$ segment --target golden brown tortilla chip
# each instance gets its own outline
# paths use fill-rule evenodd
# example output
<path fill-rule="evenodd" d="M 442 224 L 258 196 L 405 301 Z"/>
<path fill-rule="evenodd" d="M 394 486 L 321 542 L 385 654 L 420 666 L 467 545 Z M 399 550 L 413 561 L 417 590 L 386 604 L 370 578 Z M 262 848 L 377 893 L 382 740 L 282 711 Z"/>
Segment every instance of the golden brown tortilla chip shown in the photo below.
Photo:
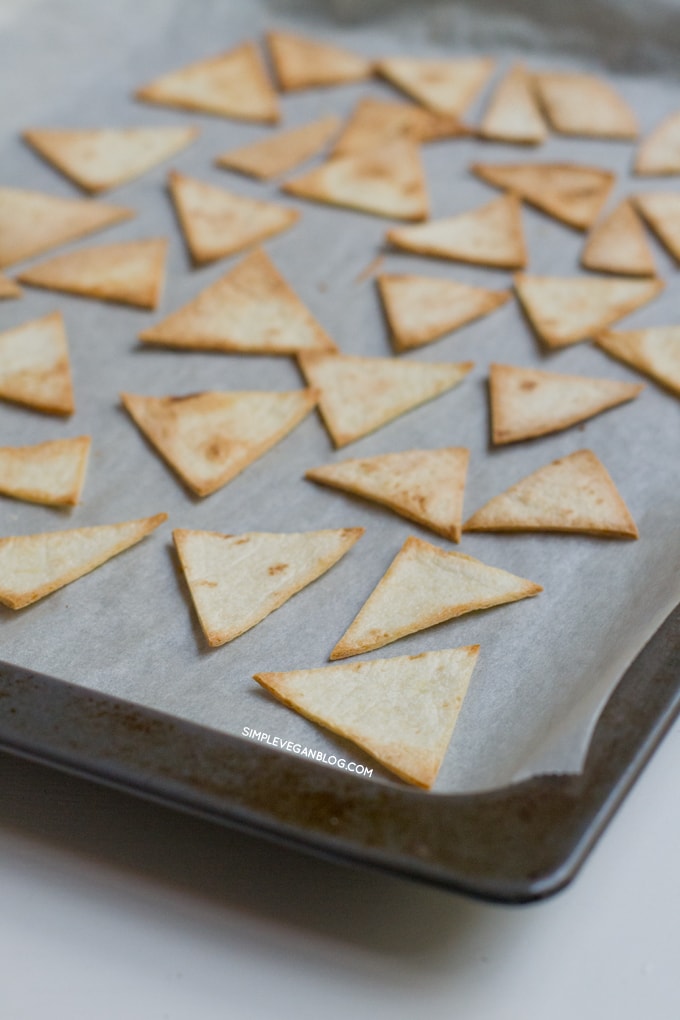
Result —
<path fill-rule="evenodd" d="M 376 66 L 376 70 L 393 85 L 432 111 L 459 118 L 464 114 L 486 83 L 496 65 L 494 59 L 483 57 L 447 59 L 435 59 L 403 57 L 381 59 Z"/>
<path fill-rule="evenodd" d="M 637 276 L 654 276 L 656 272 L 654 258 L 641 220 L 630 201 L 625 200 L 593 227 L 587 239 L 581 258 L 581 265 L 586 268 L 597 271 Z"/>
<path fill-rule="evenodd" d="M 48 441 L 29 446 L 0 448 L 0 493 L 20 500 L 54 506 L 73 506 L 78 504 L 83 485 L 91 441 L 88 435 L 72 438 Z"/>
<path fill-rule="evenodd" d="M 479 653 L 479 644 L 455 649 L 438 650 L 415 656 L 405 656 L 285 673 L 259 673 L 253 678 L 288 707 L 357 745 L 405 781 L 427 789 L 433 785 L 446 754 Z"/>
<path fill-rule="evenodd" d="M 0 399 L 11 401 L 45 413 L 60 415 L 71 415 L 75 409 L 66 334 L 61 313 L 55 312 L 41 318 L 28 322 L 0 334 Z"/>
<path fill-rule="evenodd" d="M 20 286 L 13 280 L 0 273 L 0 300 L 17 298 L 21 296 L 23 292 Z"/>
<path fill-rule="evenodd" d="M 470 135 L 470 129 L 461 124 L 457 118 L 432 112 L 410 103 L 383 100 L 373 97 L 364 97 L 358 101 L 332 151 L 332 156 L 353 155 L 390 144 L 403 139 L 419 143 Z"/>
<path fill-rule="evenodd" d="M 321 119 L 269 135 L 258 141 L 226 152 L 217 157 L 215 162 L 219 166 L 264 180 L 269 180 L 288 172 L 318 153 L 338 130 L 340 123 L 339 118 L 330 115 Z"/>
<path fill-rule="evenodd" d="M 580 450 L 540 468 L 485 504 L 465 524 L 464 531 L 537 532 L 557 532 L 580 533 L 611 538 L 638 538 L 638 530 L 611 477 L 599 459 L 590 450 Z"/>
<path fill-rule="evenodd" d="M 680 262 L 680 193 L 657 192 L 634 196 L 634 202 L 648 224 L 661 242 L 676 260 Z"/>
<path fill-rule="evenodd" d="M 322 86 L 338 85 L 365 79 L 372 74 L 372 62 L 363 57 L 334 45 L 314 40 L 288 32 L 272 31 L 267 33 L 267 40 L 275 73 L 280 87 L 284 92 Z"/>
<path fill-rule="evenodd" d="M 572 72 L 541 72 L 533 76 L 542 107 L 553 130 L 560 134 L 618 139 L 636 139 L 639 130 L 636 116 L 628 105 L 607 81 L 598 76 Z"/>
<path fill-rule="evenodd" d="M 604 331 L 595 338 L 597 345 L 612 356 L 629 365 L 653 379 L 674 394 L 680 397 L 680 326 L 654 327 L 633 331 Z"/>
<path fill-rule="evenodd" d="M 547 136 L 547 128 L 536 99 L 531 75 L 523 64 L 516 64 L 508 72 L 495 89 L 484 113 L 479 129 L 480 137 L 490 140 L 518 144 L 534 145 L 543 143 Z"/>
<path fill-rule="evenodd" d="M 674 175 L 680 173 L 680 112 L 675 112 L 664 119 L 640 144 L 635 157 L 634 172 L 639 175 Z"/>

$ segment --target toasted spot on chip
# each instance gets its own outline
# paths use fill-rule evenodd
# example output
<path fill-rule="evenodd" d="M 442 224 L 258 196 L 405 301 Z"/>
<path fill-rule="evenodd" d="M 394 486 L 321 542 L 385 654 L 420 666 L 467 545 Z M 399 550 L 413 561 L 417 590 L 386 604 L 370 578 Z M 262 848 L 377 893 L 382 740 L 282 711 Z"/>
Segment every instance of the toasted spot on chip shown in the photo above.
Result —
<path fill-rule="evenodd" d="M 66 334 L 61 313 L 55 312 L 40 319 L 33 320 L 13 329 L 0 333 L 0 398 L 46 413 L 60 415 L 71 415 L 75 409 Z"/>
<path fill-rule="evenodd" d="M 13 447 L 0 447 L 0 493 L 21 500 L 54 506 L 73 506 L 79 502 L 84 480 L 91 441 L 89 436 L 80 436 L 75 438 L 52 440 L 29 446 Z"/>
<path fill-rule="evenodd" d="M 667 327 L 654 327 L 632 331 L 604 331 L 595 338 L 598 346 L 614 357 L 648 376 L 677 396 L 680 396 L 680 325 Z"/>
<path fill-rule="evenodd" d="M 461 124 L 457 117 L 434 113 L 411 103 L 390 101 L 371 97 L 364 97 L 358 101 L 332 151 L 332 156 L 351 155 L 387 145 L 400 140 L 408 140 L 419 143 L 470 135 L 470 129 Z"/>
<path fill-rule="evenodd" d="M 490 99 L 483 116 L 479 130 L 481 137 L 491 140 L 519 144 L 540 144 L 547 138 L 547 128 L 536 99 L 531 76 L 523 64 L 515 64 L 498 85 Z"/>
<path fill-rule="evenodd" d="M 642 223 L 631 202 L 626 200 L 621 203 L 610 213 L 595 225 L 588 236 L 581 258 L 581 264 L 586 268 L 597 271 L 637 276 L 654 276 L 656 271 L 653 254 Z"/>
<path fill-rule="evenodd" d="M 0 274 L 0 300 L 17 298 L 21 296 L 23 292 L 20 286 L 13 280 L 7 277 L 3 274 Z"/>
<path fill-rule="evenodd" d="M 628 140 L 636 138 L 639 130 L 636 116 L 610 83 L 598 76 L 573 72 L 542 72 L 533 76 L 542 107 L 553 130 L 563 134 Z"/>
<path fill-rule="evenodd" d="M 365 79 L 372 73 L 372 62 L 341 47 L 284 31 L 269 31 L 266 36 L 278 84 L 284 92 L 322 86 L 338 85 Z"/>
<path fill-rule="evenodd" d="M 337 132 L 340 122 L 337 117 L 330 115 L 324 118 L 266 136 L 260 140 L 223 153 L 216 158 L 215 162 L 219 166 L 267 181 L 288 172 L 318 153 Z"/>
<path fill-rule="evenodd" d="M 447 59 L 442 60 L 425 58 L 395 57 L 380 60 L 377 65 L 378 72 L 392 84 L 432 111 L 437 113 L 459 117 L 463 115 L 486 83 L 496 65 L 494 59 L 483 57 Z"/>

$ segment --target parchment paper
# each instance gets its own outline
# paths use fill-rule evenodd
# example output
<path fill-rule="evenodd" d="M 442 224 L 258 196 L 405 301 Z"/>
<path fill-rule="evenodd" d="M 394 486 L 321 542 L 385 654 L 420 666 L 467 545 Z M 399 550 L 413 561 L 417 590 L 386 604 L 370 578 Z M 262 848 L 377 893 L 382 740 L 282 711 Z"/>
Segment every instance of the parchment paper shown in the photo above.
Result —
<path fill-rule="evenodd" d="M 135 339 L 139 331 L 185 303 L 235 264 L 235 258 L 192 271 L 167 197 L 164 166 L 106 197 L 139 210 L 136 219 L 69 247 L 157 236 L 171 237 L 168 280 L 162 305 L 155 314 L 27 289 L 24 299 L 0 305 L 1 330 L 60 308 L 66 316 L 78 410 L 68 423 L 6 405 L 0 406 L 0 443 L 5 446 L 85 433 L 93 436 L 93 452 L 82 505 L 68 512 L 1 500 L 0 534 L 7 535 L 119 521 L 167 510 L 171 521 L 151 538 L 78 582 L 20 613 L 0 611 L 1 658 L 238 735 L 246 726 L 332 754 L 349 747 L 278 704 L 249 679 L 256 670 L 320 667 L 409 534 L 447 544 L 381 508 L 302 480 L 306 468 L 333 460 L 427 446 L 464 445 L 471 451 L 465 515 L 542 464 L 586 446 L 596 452 L 610 471 L 640 528 L 639 542 L 604 541 L 586 537 L 465 535 L 459 550 L 543 584 L 540 597 L 449 622 L 365 656 L 370 659 L 479 642 L 483 651 L 436 789 L 440 792 L 483 790 L 543 771 L 578 771 L 600 710 L 622 672 L 680 598 L 678 524 L 680 504 L 680 403 L 650 382 L 639 399 L 568 431 L 503 449 L 489 448 L 486 376 L 491 360 L 614 379 L 635 379 L 634 373 L 586 343 L 545 356 L 515 302 L 409 357 L 429 361 L 475 361 L 476 368 L 460 387 L 336 454 L 316 414 L 224 489 L 201 502 L 191 497 L 141 437 L 117 402 L 120 390 L 159 395 L 214 389 L 288 389 L 302 384 L 293 359 L 145 350 Z M 263 185 L 213 167 L 217 153 L 268 134 L 267 128 L 135 104 L 130 93 L 157 74 L 227 48 L 273 24 L 310 32 L 367 54 L 471 52 L 454 44 L 444 51 L 428 40 L 446 7 L 398 8 L 394 19 L 357 28 L 331 28 L 331 14 L 353 20 L 352 3 L 330 10 L 310 4 L 293 18 L 255 3 L 118 2 L 114 5 L 59 0 L 3 6 L 0 77 L 7 104 L 2 139 L 2 183 L 72 196 L 77 191 L 24 146 L 16 134 L 21 127 L 198 123 L 203 135 L 170 165 L 244 195 L 277 198 L 304 211 L 299 226 L 267 243 L 268 253 L 344 352 L 390 356 L 391 352 L 373 281 L 356 282 L 359 274 L 380 250 L 389 221 L 279 196 L 275 185 Z M 336 567 L 251 631 L 222 649 L 206 649 L 170 544 L 172 526 L 231 532 L 293 530 L 365 525 L 366 536 Z M 630 178 L 631 144 L 552 138 L 537 151 L 457 139 L 423 148 L 434 218 L 473 208 L 497 194 L 466 172 L 472 160 L 572 160 L 610 168 L 620 176 L 609 207 L 626 193 L 675 187 L 667 181 Z M 524 215 L 532 273 L 575 273 L 584 236 L 527 208 Z M 284 124 L 291 127 L 331 111 L 346 115 L 361 95 L 395 95 L 385 84 L 374 82 L 284 97 Z M 611 78 L 636 110 L 645 131 L 680 104 L 680 87 L 661 75 Z M 387 253 L 382 270 L 425 273 L 493 287 L 509 285 L 507 273 Z M 656 302 L 624 320 L 631 327 L 678 322 L 679 278 L 670 257 L 654 246 L 667 289 Z M 499 76 L 516 52 L 507 43 L 531 36 L 520 12 L 514 35 L 499 21 Z M 545 24 L 532 38 L 546 44 L 545 57 L 531 53 L 533 67 L 553 66 Z M 481 20 L 486 51 L 493 50 L 486 5 Z M 560 55 L 559 66 L 596 66 Z M 357 750 L 351 756 L 370 767 L 375 764 Z M 373 781 L 393 781 L 374 766 Z M 468 117 L 475 122 L 483 97 Z"/>

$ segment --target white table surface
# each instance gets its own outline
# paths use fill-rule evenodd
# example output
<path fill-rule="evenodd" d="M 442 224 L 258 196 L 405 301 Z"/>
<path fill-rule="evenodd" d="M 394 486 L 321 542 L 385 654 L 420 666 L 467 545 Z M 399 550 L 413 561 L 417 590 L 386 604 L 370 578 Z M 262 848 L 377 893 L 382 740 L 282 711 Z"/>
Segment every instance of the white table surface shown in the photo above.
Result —
<path fill-rule="evenodd" d="M 678 776 L 680 772 L 680 725 L 664 741 L 575 882 L 556 898 L 526 907 L 488 905 L 392 877 L 328 863 L 157 807 L 16 759 L 0 756 L 0 1016 L 5 1020 L 176 1020 L 232 1017 L 333 1018 L 456 1018 L 488 1020 L 609 1020 L 676 1020 L 680 1016 L 679 919 L 680 910 Z"/>

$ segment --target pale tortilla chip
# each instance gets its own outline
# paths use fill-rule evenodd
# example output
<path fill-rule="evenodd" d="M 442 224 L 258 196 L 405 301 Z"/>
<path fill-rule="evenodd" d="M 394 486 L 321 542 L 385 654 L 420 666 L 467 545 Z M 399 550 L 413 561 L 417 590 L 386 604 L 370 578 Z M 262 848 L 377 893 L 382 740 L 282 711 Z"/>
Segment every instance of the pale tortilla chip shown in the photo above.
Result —
<path fill-rule="evenodd" d="M 541 586 L 460 553 L 447 551 L 415 537 L 409 537 L 383 577 L 329 657 L 334 660 L 374 650 L 408 635 L 472 612 L 534 596 L 543 590 Z"/>
<path fill-rule="evenodd" d="M 626 278 L 562 277 L 531 276 L 517 273 L 515 280 L 517 295 L 536 333 L 549 348 L 559 348 L 591 338 L 609 325 L 656 297 L 665 288 L 662 280 L 635 280 Z"/>
<path fill-rule="evenodd" d="M 37 264 L 20 274 L 19 279 L 28 285 L 154 310 L 160 299 L 165 273 L 165 263 L 168 243 L 164 238 L 119 243 L 93 248 L 82 249 L 57 256 L 45 262 Z"/>
<path fill-rule="evenodd" d="M 562 430 L 636 397 L 644 387 L 640 385 L 617 381 L 547 372 L 531 368 L 492 364 L 490 368 L 489 385 L 493 444 L 498 445 L 529 439 Z"/>
<path fill-rule="evenodd" d="M 419 143 L 470 135 L 470 129 L 461 124 L 457 118 L 431 112 L 411 103 L 382 100 L 374 97 L 364 97 L 357 103 L 332 151 L 333 156 L 353 155 L 390 144 L 403 139 Z"/>
<path fill-rule="evenodd" d="M 417 145 L 407 140 L 400 140 L 383 147 L 354 155 L 336 157 L 283 185 L 281 190 L 295 196 L 395 219 L 422 220 L 428 215 L 428 198 L 424 170 Z"/>
<path fill-rule="evenodd" d="M 78 504 L 84 481 L 91 441 L 87 435 L 73 438 L 49 441 L 30 446 L 0 448 L 0 493 L 20 500 L 54 506 L 73 506 Z"/>
<path fill-rule="evenodd" d="M 288 707 L 357 745 L 388 769 L 409 783 L 428 789 L 434 784 L 448 748 L 479 653 L 479 644 L 459 648 L 433 651 L 414 656 L 403 656 L 286 673 L 260 673 L 253 678 Z"/>
<path fill-rule="evenodd" d="M 496 88 L 485 110 L 479 129 L 480 136 L 488 140 L 529 145 L 541 144 L 547 138 L 547 128 L 536 99 L 530 74 L 524 65 L 516 64 L 508 72 Z"/>
<path fill-rule="evenodd" d="M 38 129 L 24 132 L 23 137 L 43 158 L 83 189 L 91 193 L 99 193 L 119 186 L 137 178 L 191 144 L 200 133 L 198 127 L 161 127 L 76 130 L 68 129 Z"/>
<path fill-rule="evenodd" d="M 584 230 L 590 228 L 598 216 L 615 181 L 615 176 L 612 172 L 598 168 L 581 166 L 574 164 L 547 163 L 543 164 L 474 164 L 471 168 L 476 175 L 491 185 L 513 192 L 523 200 L 549 215 L 574 228 Z"/>
<path fill-rule="evenodd" d="M 429 59 L 406 57 L 397 57 L 380 60 L 375 69 L 393 85 L 432 111 L 456 117 L 462 116 L 485 85 L 495 66 L 494 59 L 481 57 L 449 59 Z"/>
<path fill-rule="evenodd" d="M 219 166 L 264 180 L 269 180 L 288 172 L 318 153 L 338 130 L 340 123 L 339 118 L 331 115 L 318 120 L 268 136 L 256 142 L 226 152 L 217 157 L 215 162 Z"/>
<path fill-rule="evenodd" d="M 533 76 L 542 106 L 552 129 L 561 134 L 618 139 L 636 139 L 639 130 L 636 116 L 628 105 L 606 80 L 597 76 L 572 72 L 542 72 Z"/>
<path fill-rule="evenodd" d="M 20 286 L 13 280 L 0 273 L 0 300 L 11 299 L 21 296 L 23 292 Z"/>
<path fill-rule="evenodd" d="M 612 538 L 638 538 L 637 527 L 607 470 L 595 454 L 588 450 L 580 450 L 540 468 L 485 504 L 465 524 L 464 531 L 539 532 L 558 532 L 579 533 Z"/>
<path fill-rule="evenodd" d="M 245 258 L 223 277 L 209 286 L 190 302 L 159 323 L 140 334 L 141 341 L 165 346 L 198 350 L 237 351 L 255 354 L 294 354 L 303 350 L 335 350 L 334 343 L 291 289 L 263 250 L 257 250 Z"/>
<path fill-rule="evenodd" d="M 656 272 L 654 258 L 642 223 L 631 202 L 626 200 L 619 204 L 614 210 L 595 225 L 588 237 L 581 258 L 581 265 L 586 268 L 597 271 L 637 276 L 654 276 Z"/>
<path fill-rule="evenodd" d="M 347 553 L 364 532 L 362 527 L 290 534 L 252 533 L 237 535 L 224 535 L 213 532 L 180 529 L 173 531 L 173 538 L 199 621 L 210 646 L 217 647 L 231 641 L 256 625 L 295 594 L 325 573 Z"/>
<path fill-rule="evenodd" d="M 398 248 L 420 254 L 473 264 L 512 269 L 525 267 L 528 259 L 521 218 L 521 205 L 517 196 L 508 194 L 468 212 L 410 227 L 395 228 L 387 232 L 387 240 Z"/>
<path fill-rule="evenodd" d="M 377 279 L 380 294 L 396 351 L 401 351 L 423 346 L 460 327 L 499 308 L 510 299 L 510 291 L 494 291 L 442 278 L 403 274 L 380 275 Z"/>
<path fill-rule="evenodd" d="M 0 603 L 14 610 L 23 608 L 92 571 L 113 557 L 141 540 L 167 519 L 167 514 L 163 513 L 151 517 L 115 524 L 4 538 L 0 539 Z"/>
<path fill-rule="evenodd" d="M 616 332 L 612 331 L 604 331 L 595 338 L 597 345 L 612 356 L 629 365 L 653 379 L 676 395 L 680 397 L 680 326 L 653 327 L 635 331 Z"/>
<path fill-rule="evenodd" d="M 278 98 L 272 86 L 258 48 L 251 42 L 246 42 L 232 50 L 188 65 L 176 71 L 165 74 L 137 91 L 134 98 L 147 102 L 226 117 L 258 122 L 275 123 L 280 119 Z"/>
<path fill-rule="evenodd" d="M 58 197 L 38 192 L 0 186 L 0 268 L 25 260 L 58 246 L 77 239 L 133 217 L 135 213 L 129 209 L 109 205 L 89 199 L 77 199 Z"/>
<path fill-rule="evenodd" d="M 464 492 L 469 453 L 465 448 L 453 447 L 433 450 L 412 450 L 344 461 L 325 465 L 307 471 L 305 477 L 319 483 L 374 501 L 454 542 L 460 542 Z"/>
<path fill-rule="evenodd" d="M 57 415 L 71 415 L 75 409 L 66 334 L 61 313 L 55 312 L 44 317 L 29 322 L 0 334 L 0 399 L 23 405 L 42 412 Z"/>
<path fill-rule="evenodd" d="M 676 112 L 667 117 L 641 142 L 635 157 L 634 172 L 639 175 L 671 175 L 680 174 L 680 112 Z"/>
<path fill-rule="evenodd" d="M 289 228 L 300 218 L 299 211 L 265 201 L 251 199 L 172 171 L 169 177 L 170 191 L 187 245 L 194 263 L 203 264 L 231 255 Z"/>
<path fill-rule="evenodd" d="M 322 86 L 331 86 L 362 80 L 370 76 L 373 69 L 372 61 L 336 46 L 283 31 L 271 31 L 266 34 L 277 82 L 284 92 Z"/>
<path fill-rule="evenodd" d="M 634 202 L 648 224 L 661 242 L 676 260 L 680 262 L 680 193 L 658 192 L 634 196 Z"/>
<path fill-rule="evenodd" d="M 199 496 L 207 496 L 223 486 L 295 428 L 316 404 L 317 394 L 311 389 L 286 392 L 207 392 L 178 397 L 156 397 L 121 393 L 121 401 L 137 426 L 186 485 Z"/>
<path fill-rule="evenodd" d="M 298 361 L 307 382 L 319 391 L 319 410 L 336 447 L 342 447 L 367 434 L 376 430 L 393 419 L 456 386 L 474 366 L 472 362 L 439 364 L 415 361 L 403 362 L 388 358 L 364 357 L 318 352 L 305 352 L 298 355 Z"/>

